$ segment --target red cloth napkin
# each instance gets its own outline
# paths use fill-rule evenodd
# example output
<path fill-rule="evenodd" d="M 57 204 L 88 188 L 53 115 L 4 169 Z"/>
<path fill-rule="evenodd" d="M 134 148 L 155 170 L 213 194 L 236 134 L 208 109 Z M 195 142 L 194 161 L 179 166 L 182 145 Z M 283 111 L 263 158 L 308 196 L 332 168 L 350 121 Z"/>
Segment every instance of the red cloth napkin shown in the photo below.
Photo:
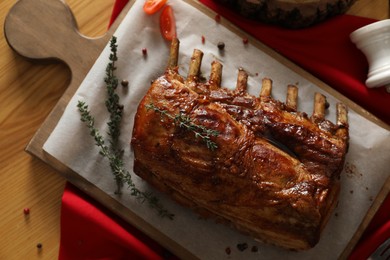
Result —
<path fill-rule="evenodd" d="M 375 20 L 346 15 L 339 16 L 323 23 L 309 28 L 298 30 L 289 30 L 244 19 L 230 10 L 211 0 L 199 0 L 203 3 L 253 36 L 279 52 L 310 72 L 384 121 L 390 124 L 390 95 L 386 93 L 384 89 L 367 89 L 364 84 L 368 67 L 365 57 L 349 40 L 349 34 L 356 29 L 373 22 Z M 103 206 L 80 191 L 69 183 L 65 189 L 62 200 L 61 225 L 61 236 L 59 258 L 63 260 L 92 259 L 175 259 L 175 257 L 157 243 L 104 208 Z M 370 224 L 359 243 L 351 255 L 349 259 L 366 259 L 385 239 L 390 237 L 390 197 L 389 195 Z M 116 0 L 110 25 L 111 24 L 129 0 Z"/>

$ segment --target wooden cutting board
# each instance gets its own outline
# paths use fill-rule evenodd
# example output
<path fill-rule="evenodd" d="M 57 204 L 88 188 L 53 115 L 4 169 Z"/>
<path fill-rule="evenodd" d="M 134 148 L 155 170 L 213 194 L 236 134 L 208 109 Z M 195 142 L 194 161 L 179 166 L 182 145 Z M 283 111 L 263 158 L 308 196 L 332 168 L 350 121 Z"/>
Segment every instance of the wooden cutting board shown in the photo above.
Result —
<path fill-rule="evenodd" d="M 5 38 L 12 49 L 22 56 L 35 60 L 58 60 L 67 64 L 71 71 L 72 78 L 69 86 L 64 94 L 47 119 L 33 138 L 27 148 L 28 151 L 42 159 L 43 157 L 41 147 L 56 124 L 69 100 L 73 95 L 89 70 L 92 66 L 104 47 L 107 43 L 125 15 L 131 4 L 129 4 L 103 37 L 97 38 L 88 38 L 79 33 L 75 19 L 69 7 L 63 2 L 59 0 L 20 0 L 12 7 L 5 20 L 4 27 Z"/>
<path fill-rule="evenodd" d="M 176 243 L 134 214 L 130 212 L 120 204 L 95 186 L 61 164 L 53 164 L 44 152 L 42 148 L 47 139 L 61 117 L 64 110 L 69 101 L 76 91 L 91 67 L 132 5 L 133 1 L 128 4 L 114 23 L 103 37 L 93 39 L 85 37 L 78 32 L 75 19 L 71 11 L 65 3 L 59 0 L 19 0 L 6 17 L 4 28 L 5 36 L 9 45 L 19 54 L 29 59 L 50 60 L 59 60 L 67 64 L 71 70 L 72 78 L 70 85 L 48 117 L 25 149 L 33 155 L 50 164 L 61 174 L 76 186 L 130 223 L 134 225 L 179 256 L 186 259 L 190 259 L 194 256 L 182 247 L 177 247 Z M 243 33 L 233 25 L 224 20 L 222 24 L 243 37 L 248 37 L 259 48 L 290 68 L 309 79 L 314 83 L 342 101 L 365 117 L 388 129 L 390 128 L 356 104 L 342 96 L 331 88 L 251 37 Z M 383 187 L 354 237 L 345 250 L 342 256 L 347 256 L 351 251 L 386 196 L 390 188 L 390 181 L 388 180 Z M 216 14 L 195 1 L 186 0 L 212 17 Z"/>

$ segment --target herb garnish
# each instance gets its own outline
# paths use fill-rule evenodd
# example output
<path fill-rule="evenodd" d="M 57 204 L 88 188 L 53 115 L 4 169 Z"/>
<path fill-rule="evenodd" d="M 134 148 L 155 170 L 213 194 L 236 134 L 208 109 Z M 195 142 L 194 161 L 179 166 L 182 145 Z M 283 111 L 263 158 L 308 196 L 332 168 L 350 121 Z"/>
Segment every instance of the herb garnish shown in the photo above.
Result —
<path fill-rule="evenodd" d="M 109 128 L 108 133 L 110 146 L 106 145 L 104 138 L 99 131 L 94 125 L 95 121 L 88 108 L 88 105 L 83 101 L 78 101 L 77 106 L 81 115 L 81 121 L 85 123 L 90 131 L 90 135 L 94 138 L 96 144 L 100 149 L 99 153 L 109 160 L 109 165 L 116 181 L 118 189 L 116 193 L 120 193 L 120 189 L 125 182 L 130 190 L 130 194 L 138 199 L 141 203 L 147 201 L 150 207 L 156 210 L 161 217 L 166 217 L 173 220 L 174 215 L 168 211 L 162 206 L 157 197 L 150 192 L 145 192 L 141 191 L 137 188 L 132 180 L 130 172 L 125 169 L 123 159 L 122 159 L 124 151 L 119 146 L 120 127 L 123 111 L 123 106 L 119 102 L 119 96 L 114 92 L 118 85 L 118 80 L 114 73 L 116 69 L 115 65 L 115 61 L 117 61 L 117 50 L 116 37 L 113 36 L 110 42 L 111 53 L 109 57 L 110 61 L 106 69 L 106 76 L 104 80 L 106 84 L 108 98 L 105 103 L 108 111 L 110 114 L 110 120 L 108 123 Z"/>
<path fill-rule="evenodd" d="M 121 149 L 119 144 L 120 128 L 123 112 L 123 106 L 119 102 L 119 96 L 115 91 L 118 85 L 118 79 L 115 75 L 116 68 L 115 63 L 118 59 L 117 54 L 117 40 L 115 36 L 111 38 L 110 45 L 111 52 L 109 56 L 109 62 L 106 68 L 106 75 L 103 81 L 106 83 L 107 99 L 105 102 L 106 108 L 110 115 L 110 119 L 107 124 L 109 128 L 108 132 L 111 151 L 115 157 L 122 158 L 124 151 Z M 122 176 L 115 174 L 115 170 L 111 167 L 114 174 L 118 189 L 116 193 L 120 193 L 120 189 L 123 185 L 122 180 Z"/>
<path fill-rule="evenodd" d="M 184 128 L 194 133 L 196 138 L 201 138 L 206 144 L 207 148 L 213 151 L 218 148 L 217 144 L 211 140 L 211 136 L 218 136 L 219 134 L 218 130 L 209 129 L 202 125 L 195 124 L 190 117 L 181 112 L 175 115 L 172 115 L 165 110 L 160 109 L 152 103 L 146 105 L 146 110 L 152 110 L 156 112 L 160 113 L 161 116 L 165 116 L 173 120 L 175 125 L 179 126 L 180 128 Z"/>

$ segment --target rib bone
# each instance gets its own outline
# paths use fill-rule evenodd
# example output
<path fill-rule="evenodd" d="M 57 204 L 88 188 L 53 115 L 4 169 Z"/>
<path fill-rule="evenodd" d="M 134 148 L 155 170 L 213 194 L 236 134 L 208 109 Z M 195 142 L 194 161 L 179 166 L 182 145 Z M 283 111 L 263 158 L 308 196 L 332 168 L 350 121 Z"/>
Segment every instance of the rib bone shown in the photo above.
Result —
<path fill-rule="evenodd" d="M 269 97 L 271 96 L 272 86 L 272 80 L 268 78 L 264 78 L 262 81 L 262 86 L 260 94 L 261 99 L 263 97 Z"/>
<path fill-rule="evenodd" d="M 176 38 L 175 37 L 172 41 L 170 49 L 170 53 L 168 63 L 168 68 L 174 69 L 173 68 L 177 67 L 178 63 L 178 59 L 179 49 L 180 41 Z"/>
<path fill-rule="evenodd" d="M 220 88 L 221 84 L 222 76 L 222 69 L 223 67 L 221 63 L 217 61 L 213 61 L 211 65 L 211 70 L 209 82 L 210 86 L 210 89 L 213 90 Z"/>
<path fill-rule="evenodd" d="M 326 97 L 320 93 L 316 92 L 315 95 L 314 102 L 314 106 L 312 118 L 313 119 L 315 123 L 316 122 L 324 120 L 325 116 L 326 101 Z"/>
<path fill-rule="evenodd" d="M 237 82 L 236 85 L 236 89 L 240 94 L 244 94 L 246 92 L 247 86 L 248 75 L 245 70 L 244 71 L 241 67 L 238 72 Z"/>
<path fill-rule="evenodd" d="M 342 126 L 336 131 L 336 135 L 345 139 L 348 138 L 348 110 L 345 104 L 341 103 L 337 103 L 336 107 L 337 109 L 337 113 L 336 117 L 337 125 Z"/>
<path fill-rule="evenodd" d="M 344 125 L 344 126 L 348 124 L 348 117 L 347 113 L 348 113 L 346 105 L 342 103 L 337 103 L 337 124 L 340 125 Z"/>
<path fill-rule="evenodd" d="M 294 85 L 288 85 L 287 94 L 286 103 L 287 107 L 294 111 L 298 110 L 297 109 L 298 90 L 298 88 Z"/>
<path fill-rule="evenodd" d="M 187 79 L 187 82 L 196 81 L 197 81 L 198 76 L 199 76 L 201 64 L 203 56 L 203 52 L 197 49 L 195 49 L 191 58 Z"/>

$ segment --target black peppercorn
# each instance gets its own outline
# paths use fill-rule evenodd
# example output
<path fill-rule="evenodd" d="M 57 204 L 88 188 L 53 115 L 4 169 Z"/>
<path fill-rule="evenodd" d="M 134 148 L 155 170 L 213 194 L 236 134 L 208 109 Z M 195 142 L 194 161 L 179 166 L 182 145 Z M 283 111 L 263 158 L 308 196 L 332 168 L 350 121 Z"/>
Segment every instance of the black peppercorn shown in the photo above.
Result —
<path fill-rule="evenodd" d="M 127 87 L 129 83 L 128 80 L 123 80 L 122 79 L 121 84 L 123 87 Z"/>
<path fill-rule="evenodd" d="M 326 99 L 325 104 L 325 109 L 328 109 L 330 105 L 328 101 Z"/>
<path fill-rule="evenodd" d="M 248 244 L 246 243 L 239 243 L 241 244 L 237 244 L 237 248 L 239 251 L 243 251 L 247 249 L 248 248 Z"/>
<path fill-rule="evenodd" d="M 218 42 L 217 46 L 219 50 L 222 50 L 220 51 L 224 50 L 225 46 L 224 42 Z"/>

